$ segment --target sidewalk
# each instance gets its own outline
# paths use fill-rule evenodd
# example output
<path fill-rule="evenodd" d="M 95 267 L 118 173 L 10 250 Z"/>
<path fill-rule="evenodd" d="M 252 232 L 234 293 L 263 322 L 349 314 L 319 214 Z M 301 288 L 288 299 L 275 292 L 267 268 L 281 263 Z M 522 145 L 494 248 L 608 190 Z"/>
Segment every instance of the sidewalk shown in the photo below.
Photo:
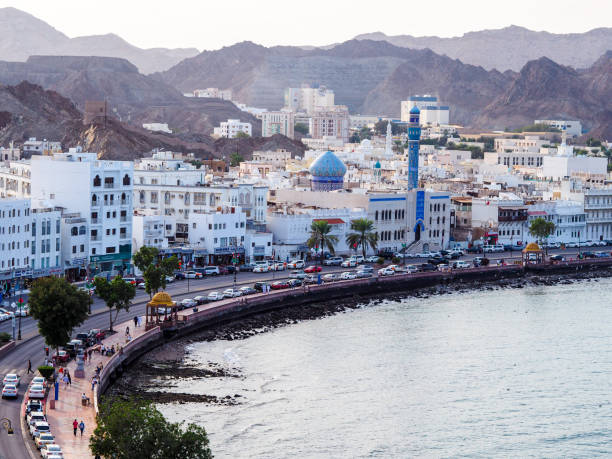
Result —
<path fill-rule="evenodd" d="M 67 387 L 64 383 L 60 381 L 59 396 L 54 409 L 47 409 L 47 417 L 52 432 L 63 451 L 64 457 L 77 459 L 93 457 L 89 448 L 89 438 L 96 426 L 91 380 L 95 373 L 95 368 L 100 364 L 105 365 L 110 358 L 93 352 L 91 361 L 85 360 L 85 378 L 78 378 L 74 377 L 76 370 L 76 360 L 71 360 L 66 366 L 71 374 L 72 384 Z M 117 343 L 121 346 L 126 346 L 125 331 L 128 325 L 132 339 L 145 333 L 145 325 L 135 328 L 133 320 L 114 325 L 115 334 L 106 338 L 101 343 L 108 347 Z M 78 430 L 77 437 L 73 435 L 73 424 L 74 419 L 85 424 L 83 438 Z M 82 406 L 81 397 L 83 393 L 90 398 L 91 404 L 87 406 Z M 54 389 L 52 386 L 47 400 L 51 400 L 54 396 Z"/>

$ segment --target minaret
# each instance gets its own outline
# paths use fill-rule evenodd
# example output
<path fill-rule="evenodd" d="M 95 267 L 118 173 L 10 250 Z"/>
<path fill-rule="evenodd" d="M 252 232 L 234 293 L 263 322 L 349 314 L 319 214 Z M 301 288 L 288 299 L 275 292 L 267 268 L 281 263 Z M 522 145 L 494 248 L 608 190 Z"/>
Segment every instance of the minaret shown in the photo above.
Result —
<path fill-rule="evenodd" d="M 408 151 L 408 190 L 410 190 L 418 188 L 419 149 L 419 145 L 421 133 L 420 122 L 420 109 L 415 105 L 410 111 L 408 129 L 408 144 L 409 142 Z"/>
<path fill-rule="evenodd" d="M 393 156 L 392 141 L 392 130 L 391 121 L 388 121 L 386 134 L 385 155 L 387 157 Z"/>

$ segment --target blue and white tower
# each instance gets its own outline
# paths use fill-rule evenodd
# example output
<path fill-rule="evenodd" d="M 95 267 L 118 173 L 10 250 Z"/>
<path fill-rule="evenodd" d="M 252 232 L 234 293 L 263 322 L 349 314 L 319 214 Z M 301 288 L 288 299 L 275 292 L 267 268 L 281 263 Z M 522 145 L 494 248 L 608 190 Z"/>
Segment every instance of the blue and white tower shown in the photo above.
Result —
<path fill-rule="evenodd" d="M 408 137 L 409 146 L 408 147 L 408 189 L 410 190 L 418 188 L 419 146 L 421 133 L 420 122 L 420 109 L 415 105 L 409 112 Z"/>

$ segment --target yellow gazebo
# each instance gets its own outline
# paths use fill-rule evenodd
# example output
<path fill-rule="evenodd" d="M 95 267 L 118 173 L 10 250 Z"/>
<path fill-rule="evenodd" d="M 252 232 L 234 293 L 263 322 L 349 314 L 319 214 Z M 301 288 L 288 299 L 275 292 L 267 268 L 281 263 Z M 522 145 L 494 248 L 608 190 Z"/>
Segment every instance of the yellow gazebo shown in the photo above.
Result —
<path fill-rule="evenodd" d="M 544 253 L 537 243 L 533 242 L 528 244 L 522 252 L 522 258 L 523 264 L 538 264 L 543 262 L 544 257 Z"/>
<path fill-rule="evenodd" d="M 157 326 L 164 326 L 176 323 L 178 316 L 178 307 L 169 294 L 165 292 L 158 292 L 153 296 L 151 300 L 146 306 L 146 331 Z"/>

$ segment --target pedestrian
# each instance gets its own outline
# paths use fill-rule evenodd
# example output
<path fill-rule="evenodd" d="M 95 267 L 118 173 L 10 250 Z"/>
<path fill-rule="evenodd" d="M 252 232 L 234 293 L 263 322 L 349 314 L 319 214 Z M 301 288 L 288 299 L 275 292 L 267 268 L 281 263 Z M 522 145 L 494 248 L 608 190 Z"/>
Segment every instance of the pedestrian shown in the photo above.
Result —
<path fill-rule="evenodd" d="M 87 363 L 87 352 L 85 352 L 84 351 L 83 356 L 84 363 Z"/>
<path fill-rule="evenodd" d="M 68 387 L 69 380 L 68 377 L 67 373 L 65 373 L 63 379 L 64 384 L 65 382 L 66 387 Z"/>
<path fill-rule="evenodd" d="M 134 323 L 134 324 L 135 329 L 138 325 L 138 317 L 136 316 L 135 315 L 133 319 Z"/>
<path fill-rule="evenodd" d="M 80 430 L 81 436 L 82 438 L 83 434 L 85 428 L 85 425 L 82 419 L 78 426 Z"/>
<path fill-rule="evenodd" d="M 91 362 L 91 358 L 93 351 L 93 350 L 91 347 L 88 351 L 88 357 Z"/>
<path fill-rule="evenodd" d="M 97 382 L 95 375 L 92 379 L 91 385 L 92 383 L 91 390 L 94 391 L 96 383 L 97 383 Z"/>
<path fill-rule="evenodd" d="M 142 320 L 140 316 L 137 317 L 138 323 L 138 327 L 140 327 L 142 323 Z"/>
<path fill-rule="evenodd" d="M 28 374 L 32 372 L 32 367 L 31 360 L 28 360 L 28 367 L 27 372 Z"/>
<path fill-rule="evenodd" d="M 71 387 L 71 375 L 69 371 L 67 369 L 66 373 L 68 378 L 68 383 Z"/>
<path fill-rule="evenodd" d="M 79 425 L 76 418 L 75 420 L 74 418 L 73 425 L 73 432 L 75 437 L 76 437 L 77 431 Z"/>
<path fill-rule="evenodd" d="M 129 327 L 128 325 L 126 328 L 125 335 L 128 336 L 130 332 Z"/>

